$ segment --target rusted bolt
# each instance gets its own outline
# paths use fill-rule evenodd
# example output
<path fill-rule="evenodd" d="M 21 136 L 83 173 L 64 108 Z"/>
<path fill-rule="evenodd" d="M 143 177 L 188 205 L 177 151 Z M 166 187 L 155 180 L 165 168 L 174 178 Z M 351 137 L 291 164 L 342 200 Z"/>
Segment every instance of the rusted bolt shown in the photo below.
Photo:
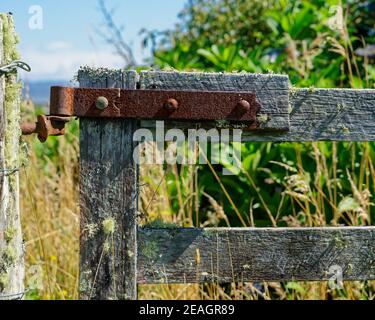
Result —
<path fill-rule="evenodd" d="M 69 118 L 67 117 L 52 116 L 38 115 L 36 123 L 25 122 L 21 124 L 21 130 L 23 135 L 30 135 L 35 133 L 38 135 L 38 139 L 42 142 L 45 142 L 49 136 L 57 136 L 64 135 L 65 131 L 64 126 L 65 128 L 65 123 L 69 121 Z"/>
<path fill-rule="evenodd" d="M 36 123 L 25 122 L 21 124 L 21 127 L 22 135 L 30 135 L 36 132 L 36 127 L 37 127 Z"/>
<path fill-rule="evenodd" d="M 105 97 L 101 96 L 97 98 L 96 103 L 96 108 L 101 109 L 99 110 L 103 110 L 107 108 L 109 104 L 108 99 Z"/>
<path fill-rule="evenodd" d="M 240 110 L 238 111 L 244 112 L 244 113 L 249 111 L 251 107 L 248 101 L 247 101 L 243 99 L 242 99 L 238 102 L 237 107 Z"/>
<path fill-rule="evenodd" d="M 178 106 L 178 103 L 176 99 L 172 98 L 168 99 L 164 104 L 164 108 L 168 110 L 169 111 L 173 111 L 177 110 Z"/>

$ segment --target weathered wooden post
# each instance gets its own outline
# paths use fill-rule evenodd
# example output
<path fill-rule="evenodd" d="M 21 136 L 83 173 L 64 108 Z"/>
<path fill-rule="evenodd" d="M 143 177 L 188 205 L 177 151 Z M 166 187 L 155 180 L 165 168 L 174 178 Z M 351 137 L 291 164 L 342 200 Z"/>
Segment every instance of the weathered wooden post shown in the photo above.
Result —
<path fill-rule="evenodd" d="M 136 220 L 138 180 L 137 167 L 133 160 L 133 134 L 136 129 L 136 121 L 120 119 L 116 120 L 110 119 L 80 118 L 80 153 L 81 235 L 80 258 L 80 290 L 82 299 L 126 299 L 135 300 L 137 296 L 137 289 L 136 264 L 137 258 L 136 235 Z M 126 72 L 121 70 L 113 71 L 101 69 L 97 70 L 83 69 L 79 73 L 79 82 L 81 87 L 136 89 L 137 73 L 132 71 Z"/>
<path fill-rule="evenodd" d="M 0 74 L 0 299 L 22 299 L 24 290 L 23 280 L 24 276 L 23 249 L 21 227 L 19 204 L 19 142 L 21 133 L 19 124 L 20 120 L 20 86 L 17 81 L 15 73 Z M 11 15 L 7 14 L 0 14 L 0 66 L 6 65 L 19 58 L 15 48 L 17 40 L 14 30 L 13 20 Z"/>

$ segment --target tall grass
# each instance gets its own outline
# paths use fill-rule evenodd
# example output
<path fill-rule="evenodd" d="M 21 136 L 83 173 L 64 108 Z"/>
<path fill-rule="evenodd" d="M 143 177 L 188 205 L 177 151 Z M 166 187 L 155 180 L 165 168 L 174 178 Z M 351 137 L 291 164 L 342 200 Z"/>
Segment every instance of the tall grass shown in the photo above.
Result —
<path fill-rule="evenodd" d="M 79 245 L 78 170 L 78 144 L 76 122 L 68 128 L 68 139 L 51 139 L 44 146 L 34 137 L 25 137 L 25 142 L 28 149 L 27 161 L 20 173 L 21 212 L 26 253 L 26 278 L 27 298 L 34 299 L 58 299 L 77 298 Z"/>

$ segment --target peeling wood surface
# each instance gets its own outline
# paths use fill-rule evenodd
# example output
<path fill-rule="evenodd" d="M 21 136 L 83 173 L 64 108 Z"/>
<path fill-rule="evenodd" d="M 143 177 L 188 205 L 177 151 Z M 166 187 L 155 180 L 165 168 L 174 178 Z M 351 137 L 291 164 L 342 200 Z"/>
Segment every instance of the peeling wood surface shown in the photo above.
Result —
<path fill-rule="evenodd" d="M 21 226 L 21 221 L 19 203 L 19 176 L 18 169 L 20 165 L 19 154 L 20 128 L 19 130 L 20 112 L 20 91 L 16 74 L 10 74 L 6 76 L 0 76 L 0 299 L 11 300 L 22 299 L 24 290 L 24 250 Z M 16 44 L 16 37 L 14 29 L 14 24 L 12 16 L 8 14 L 0 14 L 0 65 L 7 64 L 16 57 L 17 53 L 15 48 Z"/>
<path fill-rule="evenodd" d="M 228 228 L 206 229 L 139 229 L 138 234 L 138 282 L 150 284 L 155 283 L 182 283 L 217 282 L 225 283 L 247 281 L 289 281 L 328 280 L 332 277 L 338 275 L 337 270 L 342 269 L 342 280 L 366 280 L 375 279 L 375 227 L 354 227 L 332 228 Z"/>
<path fill-rule="evenodd" d="M 138 184 L 137 167 L 133 162 L 133 133 L 136 128 L 136 122 L 125 120 L 80 119 L 80 184 L 81 228 L 80 251 L 80 291 L 82 299 L 137 299 L 136 270 L 137 252 L 136 239 L 136 217 Z M 80 87 L 111 88 L 122 88 L 135 89 L 137 76 L 135 72 L 128 72 L 116 71 L 107 73 L 100 69 L 96 71 L 79 72 Z"/>
<path fill-rule="evenodd" d="M 371 89 L 364 90 L 342 89 L 302 89 L 288 88 L 287 76 L 269 75 L 209 73 L 167 72 L 155 72 L 145 71 L 140 74 L 139 85 L 141 89 L 187 90 L 238 91 L 254 91 L 262 107 L 261 117 L 263 120 L 262 129 L 287 127 L 287 119 L 290 118 L 290 126 L 289 131 L 249 132 L 243 132 L 243 141 L 312 141 L 325 140 L 348 141 L 375 141 L 375 90 Z M 169 125 L 175 127 L 186 128 L 188 124 L 174 122 Z M 143 121 L 141 126 L 151 126 L 150 122 Z M 287 110 L 288 118 L 285 112 L 285 103 L 289 104 Z M 212 123 L 212 126 L 217 126 L 217 123 Z"/>

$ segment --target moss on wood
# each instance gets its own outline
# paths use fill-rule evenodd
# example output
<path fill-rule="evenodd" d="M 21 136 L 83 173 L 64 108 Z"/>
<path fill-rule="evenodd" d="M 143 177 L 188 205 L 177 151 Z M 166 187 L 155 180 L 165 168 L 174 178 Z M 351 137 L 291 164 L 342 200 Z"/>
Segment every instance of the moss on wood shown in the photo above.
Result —
<path fill-rule="evenodd" d="M 3 188 L 4 205 L 1 213 L 3 217 L 0 223 L 1 230 L 4 240 L 0 245 L 0 291 L 6 294 L 23 291 L 22 281 L 23 270 L 22 259 L 23 251 L 19 212 L 19 184 L 18 171 L 5 177 Z M 19 160 L 19 143 L 21 135 L 20 124 L 20 103 L 21 83 L 17 81 L 17 76 L 16 71 L 3 76 L 3 91 L 5 88 L 2 110 L 4 118 L 4 122 L 3 149 L 0 156 L 3 157 L 3 167 L 9 169 L 18 169 L 20 165 Z M 13 19 L 11 15 L 7 14 L 0 14 L 0 20 L 2 36 L 2 51 L 1 64 L 8 64 L 20 58 L 15 45 L 20 41 L 14 31 Z"/>

